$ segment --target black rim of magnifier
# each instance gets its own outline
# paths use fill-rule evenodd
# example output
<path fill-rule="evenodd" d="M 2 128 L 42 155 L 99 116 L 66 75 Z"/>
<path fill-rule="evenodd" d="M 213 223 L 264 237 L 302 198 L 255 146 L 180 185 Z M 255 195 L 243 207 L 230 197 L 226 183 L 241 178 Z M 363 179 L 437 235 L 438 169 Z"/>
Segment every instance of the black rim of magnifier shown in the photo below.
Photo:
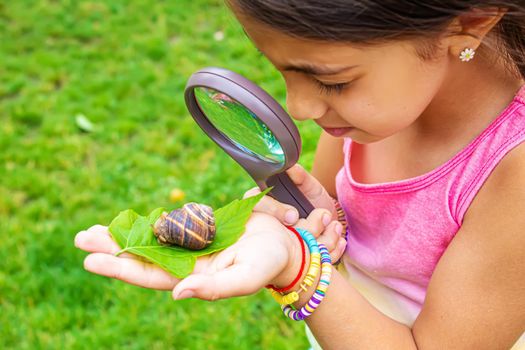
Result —
<path fill-rule="evenodd" d="M 264 180 L 270 176 L 285 170 L 297 162 L 301 148 L 301 140 L 297 128 L 282 107 L 266 92 L 252 82 L 238 74 L 222 68 L 208 67 L 193 74 L 188 81 L 185 91 L 185 98 L 188 109 L 200 127 L 223 149 L 252 175 L 256 181 Z M 199 88 L 209 88 L 226 95 L 238 102 L 257 116 L 259 120 L 267 126 L 281 146 L 285 158 L 284 163 L 272 163 L 263 160 L 240 149 L 211 123 L 201 109 L 196 99 L 194 89 Z M 271 173 L 268 169 L 272 169 Z"/>

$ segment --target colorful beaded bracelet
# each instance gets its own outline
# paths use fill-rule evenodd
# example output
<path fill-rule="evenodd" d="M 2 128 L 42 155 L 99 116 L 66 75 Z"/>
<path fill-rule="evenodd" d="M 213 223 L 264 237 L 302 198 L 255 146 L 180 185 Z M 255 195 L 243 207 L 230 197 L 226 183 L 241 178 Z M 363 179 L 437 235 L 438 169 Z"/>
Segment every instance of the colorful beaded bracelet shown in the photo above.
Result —
<path fill-rule="evenodd" d="M 323 300 L 330 282 L 332 270 L 331 259 L 328 251 L 323 244 L 319 244 L 321 254 L 322 268 L 321 276 L 317 287 L 314 293 L 308 302 L 300 309 L 296 310 L 290 305 L 285 305 L 281 306 L 283 313 L 292 320 L 299 321 L 303 320 L 314 312 Z"/>
<path fill-rule="evenodd" d="M 273 285 L 267 285 L 266 288 L 271 289 L 276 292 L 280 293 L 285 292 L 291 289 L 298 281 L 302 275 L 305 265 L 305 255 L 306 257 L 305 249 L 302 237 L 300 235 L 296 230 L 291 227 L 287 226 L 287 227 L 297 238 L 298 239 L 301 246 L 301 256 L 302 256 L 300 269 L 298 273 L 294 279 L 288 286 L 281 288 L 277 288 Z"/>
<path fill-rule="evenodd" d="M 334 198 L 332 198 L 336 210 L 337 216 L 337 220 L 341 223 L 342 227 L 342 237 L 345 238 L 346 234 L 347 222 L 344 211 L 341 206 L 338 200 Z"/>
<path fill-rule="evenodd" d="M 288 228 L 291 230 L 296 230 L 301 236 L 308 246 L 310 253 L 310 265 L 304 280 L 302 281 L 298 290 L 287 294 L 283 295 L 273 290 L 270 290 L 272 297 L 281 305 L 291 304 L 299 300 L 299 294 L 313 284 L 321 268 L 321 256 L 318 244 L 314 236 L 307 231 L 299 228 L 296 229 L 292 228 Z"/>

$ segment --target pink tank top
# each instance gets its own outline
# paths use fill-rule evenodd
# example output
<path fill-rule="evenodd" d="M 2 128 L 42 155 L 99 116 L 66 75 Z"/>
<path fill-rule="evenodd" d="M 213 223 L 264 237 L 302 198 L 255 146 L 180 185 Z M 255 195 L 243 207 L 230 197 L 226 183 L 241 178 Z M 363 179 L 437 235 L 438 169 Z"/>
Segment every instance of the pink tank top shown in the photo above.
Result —
<path fill-rule="evenodd" d="M 350 139 L 345 139 L 344 146 L 345 164 L 336 177 L 337 195 L 348 221 L 347 248 L 343 257 L 344 266 L 351 274 L 358 275 L 357 282 L 362 281 L 369 293 L 385 299 L 402 313 L 408 313 L 404 318 L 408 324 L 413 321 L 421 309 L 430 279 L 438 261 L 460 227 L 466 212 L 477 193 L 499 161 L 510 151 L 525 140 L 525 86 L 523 86 L 513 100 L 497 118 L 477 137 L 466 147 L 445 163 L 428 173 L 409 179 L 387 183 L 373 184 L 357 183 L 352 177 L 350 166 L 352 143 Z M 372 280 L 384 290 L 369 286 L 365 280 Z"/>

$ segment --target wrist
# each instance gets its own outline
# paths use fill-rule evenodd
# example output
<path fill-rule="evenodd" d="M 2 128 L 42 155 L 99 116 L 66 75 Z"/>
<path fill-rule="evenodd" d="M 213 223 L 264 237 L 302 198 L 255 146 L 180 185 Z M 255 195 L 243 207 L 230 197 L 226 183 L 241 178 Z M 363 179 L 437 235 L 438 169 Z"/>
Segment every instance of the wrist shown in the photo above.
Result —
<path fill-rule="evenodd" d="M 310 253 L 310 266 L 303 281 L 300 284 L 300 289 L 284 295 L 275 290 L 271 291 L 272 296 L 281 306 L 283 313 L 288 317 L 296 321 L 300 321 L 310 316 L 323 300 L 330 282 L 332 271 L 331 259 L 330 254 L 326 247 L 322 244 L 318 244 L 315 237 L 309 231 L 302 229 L 294 229 L 290 228 L 291 231 L 300 235 L 308 247 Z M 292 282 L 288 288 L 292 289 L 298 278 Z M 308 300 L 306 306 L 304 298 L 308 294 Z M 298 276 L 301 276 L 302 268 Z M 302 304 L 299 308 L 296 307 Z"/>
<path fill-rule="evenodd" d="M 302 238 L 298 237 L 290 230 L 286 228 L 285 243 L 288 259 L 286 264 L 279 274 L 270 283 L 277 289 L 287 287 L 288 290 L 293 290 L 297 289 L 304 278 L 307 272 L 305 267 L 307 267 L 309 263 L 309 252 Z M 289 285 L 294 282 L 293 286 Z"/>

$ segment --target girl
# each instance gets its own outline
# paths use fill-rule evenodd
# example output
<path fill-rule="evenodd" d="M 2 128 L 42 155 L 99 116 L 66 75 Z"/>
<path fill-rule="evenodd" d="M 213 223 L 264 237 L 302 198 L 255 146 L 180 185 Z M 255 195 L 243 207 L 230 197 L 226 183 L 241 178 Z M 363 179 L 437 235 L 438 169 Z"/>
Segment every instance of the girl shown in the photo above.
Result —
<path fill-rule="evenodd" d="M 289 113 L 297 120 L 312 119 L 323 128 L 311 176 L 297 166 L 288 173 L 317 208 L 306 220 L 298 220 L 295 210 L 268 197 L 260 202 L 241 239 L 225 251 L 200 259 L 192 275 L 180 282 L 159 269 L 132 259 L 111 256 L 117 248 L 102 225 L 77 234 L 75 245 L 91 253 L 84 262 L 87 270 L 151 288 L 173 289 L 174 298 L 194 297 L 208 300 L 255 293 L 269 282 L 277 287 L 288 286 L 302 266 L 299 242 L 282 223 L 308 229 L 329 248 L 333 260 L 342 255 L 344 269 L 333 271 L 331 283 L 320 306 L 305 321 L 323 349 L 506 349 L 521 346 L 516 342 L 525 329 L 525 218 L 525 149 L 521 144 L 525 137 L 525 2 L 489 0 L 414 1 L 348 0 L 232 0 L 228 3 L 255 45 L 283 75 L 287 85 Z M 339 201 L 347 221 L 346 241 L 338 236 L 341 224 L 329 220 L 337 218 L 335 198 Z M 314 293 L 308 289 L 294 305 L 302 308 Z M 322 218 L 328 211 L 332 217 Z"/>

